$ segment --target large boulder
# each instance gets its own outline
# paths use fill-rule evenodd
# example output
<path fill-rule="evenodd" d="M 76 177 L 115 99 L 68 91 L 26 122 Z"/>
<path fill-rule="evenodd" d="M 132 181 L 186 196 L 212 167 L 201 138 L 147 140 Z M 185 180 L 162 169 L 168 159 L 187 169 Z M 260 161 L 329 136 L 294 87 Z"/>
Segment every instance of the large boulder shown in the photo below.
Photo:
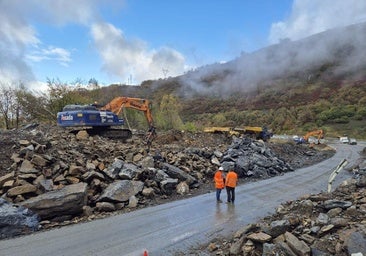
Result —
<path fill-rule="evenodd" d="M 184 181 L 189 185 L 191 185 L 197 182 L 197 179 L 179 168 L 173 165 L 166 163 L 164 163 L 163 166 L 165 173 L 167 173 L 170 178 L 177 179 L 180 181 Z"/>
<path fill-rule="evenodd" d="M 62 189 L 51 191 L 29 199 L 20 203 L 21 205 L 26 207 L 30 209 L 39 215 L 41 219 L 51 219 L 55 217 L 64 216 L 71 216 L 82 213 L 83 208 L 86 204 L 87 200 L 87 183 L 77 183 L 75 184 L 69 185 L 62 188 Z"/>
<path fill-rule="evenodd" d="M 144 183 L 140 181 L 120 180 L 112 183 L 105 189 L 103 193 L 98 200 L 99 202 L 103 201 L 110 202 L 124 202 L 129 200 L 131 196 L 134 196 L 139 193 L 143 191 Z"/>

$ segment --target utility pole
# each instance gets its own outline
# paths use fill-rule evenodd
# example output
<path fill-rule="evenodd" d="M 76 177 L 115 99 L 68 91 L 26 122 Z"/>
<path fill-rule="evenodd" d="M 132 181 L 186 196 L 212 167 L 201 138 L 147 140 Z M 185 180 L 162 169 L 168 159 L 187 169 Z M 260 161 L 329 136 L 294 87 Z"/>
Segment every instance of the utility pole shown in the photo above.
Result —
<path fill-rule="evenodd" d="M 169 72 L 168 69 L 166 69 L 162 68 L 163 74 L 164 74 L 164 78 L 165 80 L 168 72 Z"/>
<path fill-rule="evenodd" d="M 132 75 L 130 74 L 127 81 L 127 85 L 131 85 L 132 83 Z"/>

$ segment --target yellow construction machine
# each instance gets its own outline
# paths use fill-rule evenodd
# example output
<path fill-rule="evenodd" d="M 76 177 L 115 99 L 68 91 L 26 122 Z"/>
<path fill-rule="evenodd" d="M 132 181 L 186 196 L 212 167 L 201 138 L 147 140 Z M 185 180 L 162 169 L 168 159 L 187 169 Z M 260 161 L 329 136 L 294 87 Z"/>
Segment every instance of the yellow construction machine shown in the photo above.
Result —
<path fill-rule="evenodd" d="M 204 132 L 213 133 L 219 133 L 226 134 L 229 136 L 241 136 L 241 135 L 253 138 L 254 139 L 266 141 L 270 139 L 273 135 L 274 134 L 265 127 L 245 126 L 242 127 L 206 127 L 204 128 Z"/>

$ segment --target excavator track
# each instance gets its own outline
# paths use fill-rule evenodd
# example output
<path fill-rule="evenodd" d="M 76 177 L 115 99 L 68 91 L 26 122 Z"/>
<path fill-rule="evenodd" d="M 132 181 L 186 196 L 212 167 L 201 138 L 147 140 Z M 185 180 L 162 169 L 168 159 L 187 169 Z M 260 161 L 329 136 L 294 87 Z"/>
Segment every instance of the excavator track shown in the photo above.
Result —
<path fill-rule="evenodd" d="M 88 130 L 88 132 L 89 135 L 98 135 L 111 139 L 116 139 L 125 141 L 126 140 L 132 137 L 132 131 L 128 129 L 92 129 Z"/>
<path fill-rule="evenodd" d="M 111 139 L 113 139 L 125 141 L 130 138 L 132 137 L 132 131 L 129 129 L 117 129 L 109 128 L 111 129 L 100 128 L 102 127 L 98 128 L 94 127 L 95 128 L 79 129 L 74 129 L 70 131 L 70 133 L 77 134 L 79 131 L 84 130 L 90 135 L 88 136 L 93 136 L 97 135 Z"/>

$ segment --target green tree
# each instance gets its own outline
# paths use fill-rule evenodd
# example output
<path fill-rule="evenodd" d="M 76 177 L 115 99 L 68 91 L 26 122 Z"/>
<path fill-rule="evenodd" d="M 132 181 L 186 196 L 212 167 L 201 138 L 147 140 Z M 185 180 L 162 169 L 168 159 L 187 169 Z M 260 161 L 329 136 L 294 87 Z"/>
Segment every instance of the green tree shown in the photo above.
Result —
<path fill-rule="evenodd" d="M 213 125 L 217 126 L 221 126 L 225 125 L 226 121 L 226 117 L 225 117 L 224 113 L 217 113 L 219 114 L 215 114 L 212 118 Z"/>
<path fill-rule="evenodd" d="M 158 120 L 157 118 L 157 123 L 159 127 L 166 130 L 171 129 L 175 129 L 179 130 L 183 128 L 183 123 L 181 119 L 179 114 L 181 107 L 177 99 L 174 95 L 170 94 L 168 95 L 164 95 L 162 98 L 159 109 L 159 113 L 157 114 Z"/>

